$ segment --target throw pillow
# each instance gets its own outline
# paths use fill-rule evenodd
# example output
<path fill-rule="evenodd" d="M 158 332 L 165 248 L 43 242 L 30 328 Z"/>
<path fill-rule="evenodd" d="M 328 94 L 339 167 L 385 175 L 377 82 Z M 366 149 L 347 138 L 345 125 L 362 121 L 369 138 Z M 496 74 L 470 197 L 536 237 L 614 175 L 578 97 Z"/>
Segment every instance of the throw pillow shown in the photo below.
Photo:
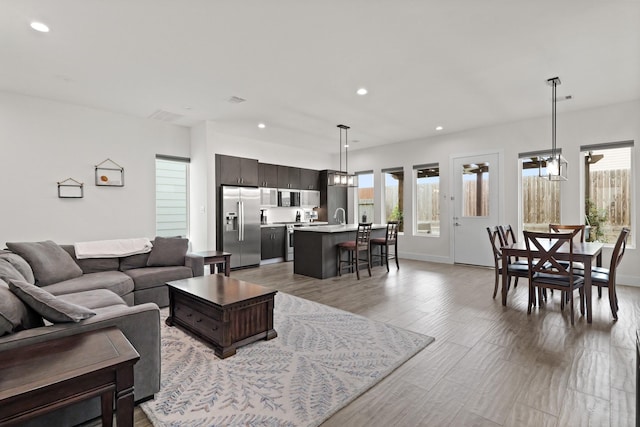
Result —
<path fill-rule="evenodd" d="M 94 316 L 95 312 L 84 307 L 64 301 L 60 299 L 43 289 L 23 281 L 15 280 L 9 280 L 9 288 L 25 303 L 47 320 L 53 323 L 72 322 L 76 322 Z"/>
<path fill-rule="evenodd" d="M 38 242 L 6 243 L 7 247 L 13 252 L 23 257 L 29 264 L 34 272 L 35 282 L 38 286 L 44 286 L 81 276 L 83 272 L 67 252 L 53 241 Z"/>
<path fill-rule="evenodd" d="M 12 265 L 22 276 L 28 283 L 35 284 L 35 279 L 32 270 L 27 261 L 18 255 L 9 251 L 0 251 L 0 258 Z"/>
<path fill-rule="evenodd" d="M 147 266 L 184 266 L 185 258 L 188 248 L 188 239 L 184 238 L 172 238 L 156 237 L 149 258 L 147 262 Z"/>
<path fill-rule="evenodd" d="M 9 279 L 26 280 L 26 278 L 11 264 L 6 260 L 0 257 L 0 277 L 6 281 Z"/>
<path fill-rule="evenodd" d="M 45 325 L 42 319 L 36 312 L 26 305 L 15 295 L 14 295 L 4 283 L 0 282 L 0 336 L 22 330 L 41 326 Z M 9 277 L 3 280 L 10 281 Z"/>

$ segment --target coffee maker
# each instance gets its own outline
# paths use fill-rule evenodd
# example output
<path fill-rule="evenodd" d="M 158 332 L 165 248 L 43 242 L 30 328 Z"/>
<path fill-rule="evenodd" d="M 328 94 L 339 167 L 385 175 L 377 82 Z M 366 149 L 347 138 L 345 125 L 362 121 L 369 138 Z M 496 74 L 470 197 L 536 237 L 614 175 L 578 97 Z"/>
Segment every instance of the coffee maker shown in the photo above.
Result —
<path fill-rule="evenodd" d="M 268 224 L 267 217 L 266 213 L 267 209 L 260 209 L 260 223 L 263 224 Z"/>

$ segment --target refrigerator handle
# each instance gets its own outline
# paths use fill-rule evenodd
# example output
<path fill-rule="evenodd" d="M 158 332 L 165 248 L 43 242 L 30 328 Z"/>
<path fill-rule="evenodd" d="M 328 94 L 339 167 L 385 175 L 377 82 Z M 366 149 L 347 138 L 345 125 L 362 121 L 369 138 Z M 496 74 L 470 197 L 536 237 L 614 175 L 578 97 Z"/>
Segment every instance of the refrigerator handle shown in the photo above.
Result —
<path fill-rule="evenodd" d="M 240 218 L 239 231 L 239 239 L 242 243 L 244 240 L 244 203 L 242 202 L 238 202 L 238 211 Z"/>

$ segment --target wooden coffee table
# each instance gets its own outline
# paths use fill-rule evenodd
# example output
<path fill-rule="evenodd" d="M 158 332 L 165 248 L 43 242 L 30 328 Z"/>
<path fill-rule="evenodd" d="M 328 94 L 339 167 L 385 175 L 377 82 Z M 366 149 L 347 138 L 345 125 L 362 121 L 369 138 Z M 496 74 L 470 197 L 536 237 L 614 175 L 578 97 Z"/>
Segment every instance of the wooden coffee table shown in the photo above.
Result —
<path fill-rule="evenodd" d="M 177 325 L 212 345 L 217 356 L 223 358 L 235 355 L 237 347 L 262 339 L 270 340 L 278 335 L 273 326 L 274 297 L 277 291 L 255 284 L 216 274 L 168 282 L 170 305 L 170 314 L 166 321 L 167 326 Z"/>
<path fill-rule="evenodd" d="M 102 426 L 112 426 L 114 396 L 115 394 L 117 426 L 133 426 L 134 392 L 133 367 L 140 357 L 135 349 L 117 328 L 111 327 L 42 342 L 0 352 L 0 426 L 11 425 L 20 425 L 33 418 L 63 407 L 97 396 L 101 396 Z"/>

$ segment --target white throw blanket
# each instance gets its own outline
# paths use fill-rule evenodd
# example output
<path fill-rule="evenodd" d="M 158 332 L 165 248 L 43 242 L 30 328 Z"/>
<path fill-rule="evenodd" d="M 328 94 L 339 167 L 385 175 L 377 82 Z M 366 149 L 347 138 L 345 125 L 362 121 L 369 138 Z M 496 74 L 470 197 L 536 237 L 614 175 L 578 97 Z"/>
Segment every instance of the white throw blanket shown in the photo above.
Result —
<path fill-rule="evenodd" d="M 81 242 L 74 243 L 75 250 L 77 259 L 96 258 L 109 258 L 125 256 L 150 252 L 153 246 L 151 242 L 148 238 L 133 238 L 131 239 L 123 239 Z"/>

